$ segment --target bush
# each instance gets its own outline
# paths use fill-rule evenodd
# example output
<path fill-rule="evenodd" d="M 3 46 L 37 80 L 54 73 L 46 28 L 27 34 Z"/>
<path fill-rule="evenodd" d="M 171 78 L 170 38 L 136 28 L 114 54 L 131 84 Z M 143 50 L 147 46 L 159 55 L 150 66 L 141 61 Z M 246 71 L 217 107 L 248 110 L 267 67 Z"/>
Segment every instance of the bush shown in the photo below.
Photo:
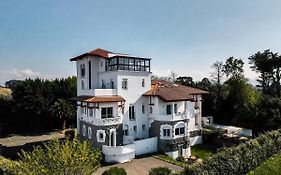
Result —
<path fill-rule="evenodd" d="M 93 174 L 100 165 L 101 156 L 100 152 L 96 150 L 92 150 L 88 141 L 79 142 L 75 137 L 73 140 L 66 139 L 62 141 L 57 140 L 51 141 L 44 145 L 44 148 L 38 146 L 31 152 L 22 152 L 20 156 L 21 159 L 18 161 L 12 161 L 11 160 L 12 164 L 8 164 L 6 172 L 12 172 L 9 174 L 38 174 L 42 175 L 57 174 L 63 174 L 67 175 L 78 174 L 89 175 Z"/>
<path fill-rule="evenodd" d="M 180 162 L 185 162 L 185 158 L 183 156 L 179 156 L 175 159 Z"/>
<path fill-rule="evenodd" d="M 75 139 L 74 138 L 76 134 L 76 133 L 75 129 L 67 129 L 65 132 L 65 136 L 71 139 Z"/>
<path fill-rule="evenodd" d="M 205 174 L 203 175 L 214 174 L 226 174 L 230 175 L 243 174 L 247 173 L 269 157 L 277 153 L 281 152 L 281 129 L 269 132 L 261 135 L 254 139 L 235 147 L 225 148 L 223 149 L 215 155 L 207 159 L 201 164 L 190 165 L 185 168 L 184 174 L 192 175 Z"/>
<path fill-rule="evenodd" d="M 149 175 L 171 175 L 172 174 L 172 170 L 166 167 L 156 167 L 158 168 L 153 168 L 149 171 Z"/>
<path fill-rule="evenodd" d="M 127 175 L 127 174 L 124 168 L 115 167 L 111 167 L 110 169 L 105 171 L 105 172 L 102 173 L 102 175 Z"/>

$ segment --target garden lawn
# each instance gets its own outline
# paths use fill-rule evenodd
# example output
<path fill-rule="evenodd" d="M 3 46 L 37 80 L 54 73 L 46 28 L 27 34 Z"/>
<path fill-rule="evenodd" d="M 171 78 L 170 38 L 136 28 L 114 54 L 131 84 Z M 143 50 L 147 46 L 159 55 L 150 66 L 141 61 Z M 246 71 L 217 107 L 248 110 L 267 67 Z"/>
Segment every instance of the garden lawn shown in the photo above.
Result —
<path fill-rule="evenodd" d="M 278 154 L 273 156 L 266 160 L 253 170 L 252 170 L 247 174 L 250 175 L 281 175 L 281 153 Z"/>
<path fill-rule="evenodd" d="M 192 156 L 196 156 L 202 159 L 203 160 L 213 155 L 215 152 L 214 148 L 210 145 L 204 144 L 200 144 L 202 145 L 196 145 L 191 147 L 191 154 Z"/>

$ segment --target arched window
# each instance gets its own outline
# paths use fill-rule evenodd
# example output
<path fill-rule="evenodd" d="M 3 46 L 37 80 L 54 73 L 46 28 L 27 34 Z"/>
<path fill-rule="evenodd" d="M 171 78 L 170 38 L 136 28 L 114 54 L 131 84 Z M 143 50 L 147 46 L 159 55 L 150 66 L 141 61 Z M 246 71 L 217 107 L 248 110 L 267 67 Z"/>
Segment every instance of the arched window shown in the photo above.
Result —
<path fill-rule="evenodd" d="M 83 125 L 82 132 L 82 133 L 85 138 L 86 134 L 86 129 L 85 125 Z"/>
<path fill-rule="evenodd" d="M 124 136 L 128 136 L 129 134 L 129 128 L 127 124 L 125 124 L 123 130 L 123 134 Z"/>
<path fill-rule="evenodd" d="M 92 137 L 92 132 L 91 127 L 88 127 L 88 138 L 91 139 Z"/>
<path fill-rule="evenodd" d="M 175 126 L 174 130 L 175 136 L 181 136 L 185 135 L 186 131 L 186 127 L 187 125 L 183 122 L 178 122 Z"/>

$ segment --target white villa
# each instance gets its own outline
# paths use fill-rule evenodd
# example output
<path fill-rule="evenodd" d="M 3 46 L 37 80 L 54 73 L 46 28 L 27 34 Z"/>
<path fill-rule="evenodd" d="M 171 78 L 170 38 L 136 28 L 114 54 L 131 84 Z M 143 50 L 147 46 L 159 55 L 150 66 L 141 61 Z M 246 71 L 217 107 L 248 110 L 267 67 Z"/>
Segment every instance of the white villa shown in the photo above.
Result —
<path fill-rule="evenodd" d="M 127 54 L 114 53 L 103 49 L 96 49 L 70 59 L 77 62 L 77 96 L 75 99 L 77 102 L 77 124 L 78 134 L 81 139 L 87 139 L 91 140 L 93 147 L 100 149 L 104 155 L 106 162 L 125 162 L 134 158 L 139 155 L 160 151 L 168 155 L 173 158 L 180 156 L 187 157 L 191 156 L 190 146 L 202 143 L 201 104 L 202 96 L 206 91 L 201 90 L 161 80 L 151 80 L 151 69 L 150 58 L 146 58 L 131 56 Z"/>

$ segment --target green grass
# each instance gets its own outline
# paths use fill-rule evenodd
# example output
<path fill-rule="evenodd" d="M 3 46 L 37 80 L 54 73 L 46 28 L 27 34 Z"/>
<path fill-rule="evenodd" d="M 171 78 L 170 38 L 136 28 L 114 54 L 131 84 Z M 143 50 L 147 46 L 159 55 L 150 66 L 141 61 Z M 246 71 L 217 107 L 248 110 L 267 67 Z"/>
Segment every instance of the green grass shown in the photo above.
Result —
<path fill-rule="evenodd" d="M 209 157 L 213 155 L 215 152 L 215 151 L 211 145 L 202 144 L 200 145 L 196 145 L 191 147 L 191 154 L 192 156 L 196 156 L 202 159 L 203 160 L 204 160 Z"/>
<path fill-rule="evenodd" d="M 266 160 L 261 164 L 253 170 L 252 170 L 247 174 L 250 175 L 281 175 L 281 153 L 278 154 L 273 156 Z"/>

